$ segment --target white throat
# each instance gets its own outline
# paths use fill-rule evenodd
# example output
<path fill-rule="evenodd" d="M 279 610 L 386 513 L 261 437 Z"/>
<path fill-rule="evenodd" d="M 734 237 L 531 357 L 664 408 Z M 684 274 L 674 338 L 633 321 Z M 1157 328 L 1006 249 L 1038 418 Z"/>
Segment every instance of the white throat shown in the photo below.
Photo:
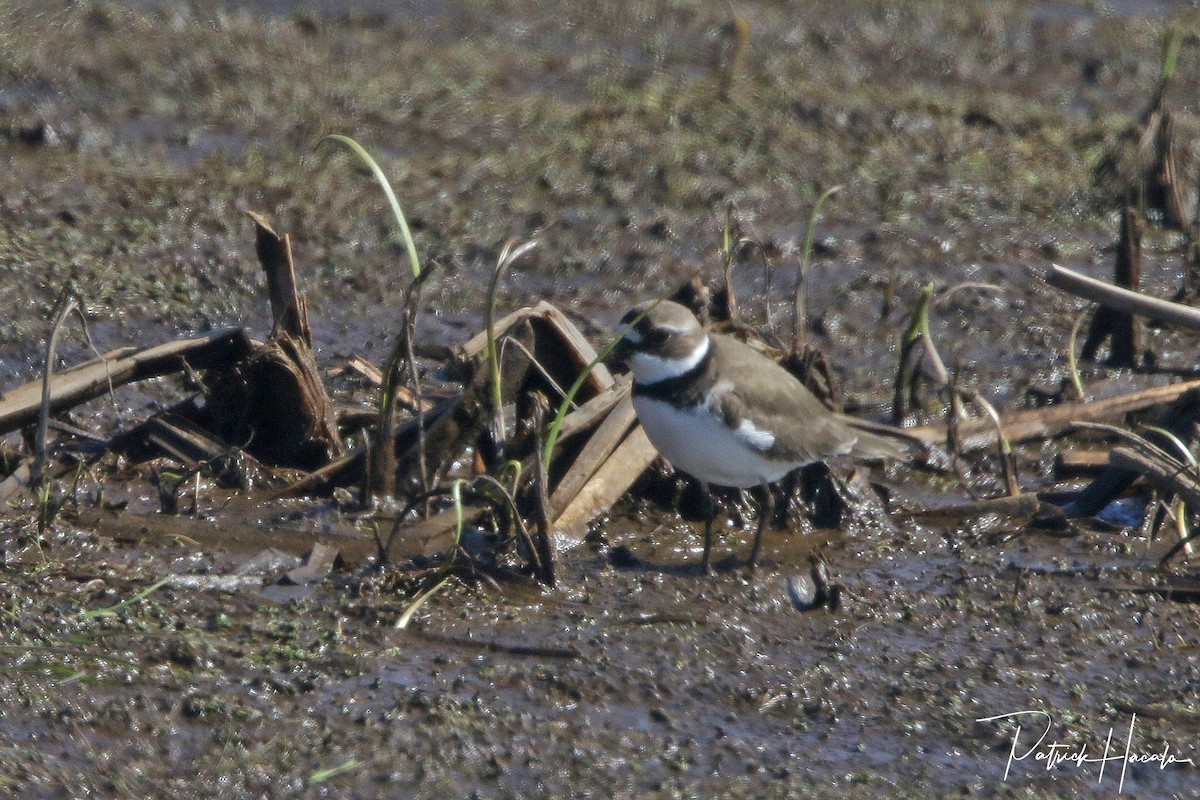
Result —
<path fill-rule="evenodd" d="M 689 354 L 681 357 L 663 357 L 643 352 L 635 352 L 629 360 L 635 383 L 642 385 L 650 385 L 681 376 L 698 366 L 708 353 L 710 346 L 710 338 L 706 335 Z"/>

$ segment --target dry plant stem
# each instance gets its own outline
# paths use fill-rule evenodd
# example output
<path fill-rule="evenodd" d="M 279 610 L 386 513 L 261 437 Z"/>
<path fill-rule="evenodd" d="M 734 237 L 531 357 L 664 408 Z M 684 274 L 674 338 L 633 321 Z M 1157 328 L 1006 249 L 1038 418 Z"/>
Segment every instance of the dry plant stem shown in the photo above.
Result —
<path fill-rule="evenodd" d="M 948 402 L 946 406 L 947 419 L 945 441 L 946 447 L 950 457 L 951 468 L 961 484 L 974 501 L 980 497 L 971 482 L 962 461 L 961 442 L 961 424 L 965 416 L 962 406 L 962 394 L 953 386 L 948 388 Z M 961 368 L 961 362 L 957 362 L 954 380 L 955 387 L 957 385 Z"/>
<path fill-rule="evenodd" d="M 1016 496 L 1020 494 L 1020 490 L 1015 461 L 1011 445 L 1004 433 L 1003 426 L 999 415 L 991 403 L 976 392 L 972 391 L 969 395 L 974 404 L 978 406 L 992 422 L 996 432 L 998 453 L 998 457 L 1001 463 L 1007 491 L 1010 496 Z"/>
<path fill-rule="evenodd" d="M 1087 360 L 1094 360 L 1097 351 L 1107 338 L 1110 342 L 1110 352 L 1109 363 L 1115 366 L 1128 367 L 1136 366 L 1139 348 L 1138 321 L 1130 314 L 1103 305 L 1093 317 L 1089 330 L 1081 351 L 1081 357 Z M 1116 286 L 1133 292 L 1137 292 L 1141 276 L 1141 247 L 1143 228 L 1142 215 L 1127 203 L 1122 216 L 1121 233 L 1114 272 L 1114 279 Z"/>
<path fill-rule="evenodd" d="M 1194 508 L 1200 508 L 1200 486 L 1193 475 L 1185 475 L 1189 468 L 1179 462 L 1161 455 L 1137 452 L 1131 448 L 1117 447 L 1111 452 L 1111 464 L 1117 468 L 1130 470 L 1138 473 L 1160 492 L 1172 493 Z"/>
<path fill-rule="evenodd" d="M 51 379 L 59 338 L 62 328 L 70 314 L 79 308 L 78 299 L 73 295 L 64 295 L 60 302 L 60 309 L 55 319 L 45 353 L 40 407 L 35 444 L 35 457 L 31 472 L 30 483 L 35 492 L 41 488 L 46 464 L 46 444 L 51 404 Z"/>
<path fill-rule="evenodd" d="M 1013 443 L 1054 437 L 1067 431 L 1075 421 L 1112 418 L 1141 409 L 1172 402 L 1191 390 L 1200 389 L 1200 379 L 1171 385 L 1156 387 L 1088 403 L 1070 403 L 1015 412 L 1002 419 L 1004 435 Z M 996 441 L 996 432 L 990 420 L 980 419 L 966 419 L 959 424 L 960 448 L 964 453 L 992 446 Z M 942 425 L 927 425 L 904 429 L 908 435 L 930 444 L 938 444 L 945 440 L 946 432 Z"/>
<path fill-rule="evenodd" d="M 498 448 L 502 449 L 507 439 L 506 427 L 503 412 L 503 403 L 501 387 L 500 363 L 495 328 L 495 316 L 496 296 L 500 280 L 513 262 L 537 246 L 535 242 L 531 241 L 516 247 L 516 239 L 510 238 L 505 244 L 499 256 L 488 287 L 485 310 L 485 331 L 487 339 L 487 353 L 490 372 L 493 422 L 493 440 Z M 502 451 L 499 460 L 504 460 Z M 531 361 L 536 362 L 531 355 Z"/>
<path fill-rule="evenodd" d="M 481 474 L 476 476 L 475 480 L 484 482 L 492 487 L 503 499 L 512 526 L 520 542 L 528 549 L 532 556 L 535 574 L 541 575 L 544 570 L 541 555 L 522 517 L 512 492 L 493 476 L 486 474 Z"/>
<path fill-rule="evenodd" d="M 793 331 L 792 352 L 800 352 L 807 340 L 808 314 L 808 304 L 806 286 L 811 261 L 816 221 L 822 207 L 827 200 L 842 189 L 843 185 L 836 185 L 826 190 L 815 202 L 809 219 L 804 246 L 801 253 L 793 299 Z"/>
<path fill-rule="evenodd" d="M 530 366 L 535 369 L 541 378 L 546 381 L 549 387 L 562 397 L 566 397 L 566 391 L 550 373 L 527 346 L 517 339 L 511 336 L 505 336 L 501 342 L 501 350 L 511 344 L 523 353 L 529 361 Z M 578 410 L 579 406 L 573 400 L 570 406 L 571 411 Z"/>
<path fill-rule="evenodd" d="M 402 312 L 402 329 L 383 367 L 383 384 L 381 388 L 380 418 L 375 438 L 376 446 L 368 463 L 368 483 L 372 493 L 377 492 L 386 497 L 395 496 L 396 460 L 394 445 L 395 433 L 395 411 L 402 363 L 409 374 L 411 385 L 410 391 L 413 402 L 419 408 L 424 406 L 419 375 L 417 370 L 413 340 L 423 284 L 434 271 L 432 265 L 409 284 Z M 424 414 L 417 414 L 418 465 L 422 491 L 428 493 L 430 486 L 426 456 L 426 431 Z"/>
<path fill-rule="evenodd" d="M 914 310 L 908 327 L 902 338 L 900 361 L 894 388 L 893 411 L 893 421 L 899 423 L 905 415 L 905 404 L 904 400 L 906 393 L 910 403 L 915 406 L 918 400 L 917 388 L 920 377 L 922 363 L 927 364 L 939 388 L 948 387 L 951 383 L 949 373 L 932 340 L 929 322 L 929 311 L 933 296 L 933 284 L 924 287 Z"/>
<path fill-rule="evenodd" d="M 535 484 L 537 523 L 537 535 L 535 539 L 535 554 L 540 567 L 538 578 L 541 582 L 550 587 L 554 587 L 556 582 L 549 494 L 549 480 L 547 470 L 547 464 L 540 441 L 535 449 L 536 467 Z M 543 428 L 545 410 L 543 402 L 535 402 L 534 407 L 534 429 L 540 432 Z"/>
<path fill-rule="evenodd" d="M 421 287 L 424 275 L 433 270 L 427 270 L 419 280 L 413 282 L 411 289 L 412 295 L 405 307 L 405 356 L 411 381 L 412 395 L 418 407 L 423 404 L 422 387 L 417 367 L 413 341 L 415 334 L 415 328 L 421 297 Z M 417 414 L 418 466 L 422 491 L 428 493 L 431 488 L 427 459 L 427 433 L 424 422 L 424 415 Z"/>
<path fill-rule="evenodd" d="M 265 217 L 250 210 L 247 214 L 254 223 L 256 230 L 256 254 L 267 278 L 268 295 L 273 316 L 272 337 L 281 331 L 299 338 L 311 347 L 311 334 L 306 314 L 297 287 L 289 235 L 279 236 L 269 224 Z"/>
<path fill-rule="evenodd" d="M 1142 453 L 1154 458 L 1173 462 L 1186 466 L 1182 461 L 1174 456 L 1166 449 L 1148 437 L 1152 436 L 1168 448 L 1173 440 L 1178 441 L 1176 435 L 1170 430 L 1160 425 L 1146 429 L 1145 436 L 1118 426 L 1100 423 L 1078 422 L 1073 427 L 1082 430 L 1088 430 L 1107 433 L 1127 441 Z"/>
<path fill-rule="evenodd" d="M 1085 401 L 1086 397 L 1076 357 L 1076 346 L 1078 334 L 1086 313 L 1082 311 L 1074 321 L 1070 334 L 1068 344 L 1068 366 L 1073 387 L 1076 395 L 1075 399 L 1080 402 Z"/>
<path fill-rule="evenodd" d="M 1167 564 L 1181 552 L 1191 552 L 1192 546 L 1200 536 L 1200 532 L 1190 534 L 1187 538 L 1182 539 L 1177 542 L 1161 557 L 1158 565 L 1159 569 L 1165 568 Z"/>
<path fill-rule="evenodd" d="M 1072 515 L 1089 516 L 1098 512 L 1119 495 L 1139 476 L 1137 472 L 1111 464 L 1106 470 L 1081 491 L 1078 497 L 1067 507 Z M 1186 442 L 1192 438 L 1195 425 L 1200 418 L 1200 389 L 1193 385 L 1192 390 L 1181 394 L 1169 410 L 1162 415 L 1155 426 Z M 1136 443 L 1151 456 L 1156 451 L 1170 458 L 1155 441 L 1166 441 L 1160 432 L 1148 431 L 1146 436 L 1142 437 L 1120 428 L 1077 422 L 1074 426 L 1113 433 Z"/>
<path fill-rule="evenodd" d="M 1200 332 L 1200 309 L 1132 292 L 1080 274 L 1057 265 L 1051 265 L 1045 277 L 1047 283 L 1056 288 L 1118 310 Z"/>

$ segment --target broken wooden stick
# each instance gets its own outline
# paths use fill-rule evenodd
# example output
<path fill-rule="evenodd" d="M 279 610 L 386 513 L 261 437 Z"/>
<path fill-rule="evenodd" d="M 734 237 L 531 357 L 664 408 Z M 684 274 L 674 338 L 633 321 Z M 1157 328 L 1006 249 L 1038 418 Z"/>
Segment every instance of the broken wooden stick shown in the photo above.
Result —
<path fill-rule="evenodd" d="M 277 234 L 262 215 L 248 210 L 247 215 L 254 222 L 256 230 L 256 254 L 267 278 L 268 295 L 273 315 L 272 338 L 282 332 L 301 339 L 311 347 L 311 331 L 308 320 L 306 303 L 297 288 L 290 236 Z"/>
<path fill-rule="evenodd" d="M 239 328 L 221 331 L 204 337 L 170 342 L 147 348 L 118 348 L 98 358 L 56 373 L 50 384 L 50 413 L 57 413 L 104 395 L 117 386 L 181 371 L 187 367 L 202 369 L 231 365 L 246 357 L 251 351 L 251 343 L 245 331 Z M 16 430 L 36 422 L 41 401 L 42 381 L 38 380 L 13 389 L 0 395 L 0 434 Z"/>
<path fill-rule="evenodd" d="M 1200 309 L 1126 290 L 1081 274 L 1052 263 L 1044 279 L 1051 286 L 1111 308 L 1193 330 L 1200 330 Z"/>
<path fill-rule="evenodd" d="M 1143 438 L 1153 447 L 1171 448 L 1170 437 L 1186 442 L 1193 438 L 1196 424 L 1200 417 L 1200 389 L 1193 386 L 1191 391 L 1181 394 L 1169 410 L 1164 412 L 1153 428 L 1146 431 Z M 1120 466 L 1114 458 L 1107 469 L 1094 479 L 1067 507 L 1068 513 L 1079 516 L 1089 516 L 1097 513 L 1124 492 L 1141 473 L 1126 466 Z M 1148 449 L 1147 454 L 1153 455 Z"/>
<path fill-rule="evenodd" d="M 1020 411 L 1002 418 L 1001 430 L 1011 443 L 1052 438 L 1067 431 L 1072 422 L 1110 418 L 1151 407 L 1172 402 L 1190 390 L 1200 389 L 1200 379 L 1176 384 L 1151 388 L 1088 403 L 1071 403 Z M 962 422 L 960 427 L 961 451 L 968 452 L 992 446 L 996 442 L 997 432 L 991 419 L 973 418 Z M 939 425 L 927 425 L 905 429 L 907 433 L 929 444 L 938 444 L 945 441 L 945 428 Z"/>
<path fill-rule="evenodd" d="M 1142 476 L 1151 486 L 1166 494 L 1173 494 L 1184 500 L 1191 508 L 1200 508 L 1200 486 L 1197 482 L 1194 474 L 1189 474 L 1188 466 L 1170 458 L 1164 458 L 1162 454 L 1138 452 L 1131 448 L 1117 447 L 1111 453 L 1111 464 L 1114 468 L 1128 470 Z"/>
<path fill-rule="evenodd" d="M 658 454 L 639 424 L 635 426 L 554 521 L 554 529 L 560 542 L 566 541 L 575 544 L 582 542 L 587 530 L 587 525 L 599 512 L 615 503 L 641 475 Z"/>

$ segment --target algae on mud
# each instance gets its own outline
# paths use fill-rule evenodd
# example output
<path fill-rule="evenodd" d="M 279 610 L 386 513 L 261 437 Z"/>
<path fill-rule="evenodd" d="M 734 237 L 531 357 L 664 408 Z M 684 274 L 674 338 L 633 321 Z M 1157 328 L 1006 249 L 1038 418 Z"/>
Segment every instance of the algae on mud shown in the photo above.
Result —
<path fill-rule="evenodd" d="M 288 8 L 271 3 L 198 7 L 90 2 L 59 8 L 19 0 L 0 6 L 0 276 L 12 314 L 0 328 L 0 392 L 36 376 L 44 320 L 67 279 L 86 289 L 100 347 L 158 342 L 188 331 L 264 316 L 241 210 L 259 208 L 296 235 L 297 262 L 309 265 L 318 358 L 352 351 L 379 364 L 402 294 L 394 277 L 403 256 L 368 177 L 347 178 L 346 157 L 310 147 L 328 131 L 348 130 L 377 153 L 405 199 L 420 252 L 443 263 L 444 281 L 430 286 L 421 342 L 446 345 L 477 329 L 486 277 L 509 236 L 541 239 L 536 260 L 501 285 L 501 309 L 536 296 L 603 323 L 703 266 L 716 274 L 715 242 L 729 199 L 782 271 L 791 264 L 809 207 L 827 186 L 847 184 L 822 213 L 810 291 L 817 339 L 860 407 L 883 409 L 897 331 L 880 306 L 909 307 L 921 285 L 972 280 L 1005 285 L 1003 295 L 957 298 L 935 316 L 932 334 L 998 408 L 1018 408 L 1025 387 L 1065 376 L 1065 340 L 1080 305 L 1033 280 L 1048 259 L 1103 277 L 1115 228 L 1091 169 L 1144 104 L 1167 26 L 1195 27 L 1196 10 L 1179 3 L 739 3 L 750 43 L 725 101 L 710 62 L 730 18 L 725 6 L 695 2 L 592 6 L 503 2 Z M 412 625 L 456 643 L 436 645 L 389 629 L 403 605 L 386 587 L 345 574 L 277 607 L 255 596 L 162 589 L 113 616 L 82 618 L 80 610 L 112 606 L 172 573 L 232 573 L 239 557 L 189 546 L 123 547 L 64 526 L 33 537 L 26 506 L 3 515 L 5 659 L 0 786 L 24 796 L 376 795 L 871 796 L 1113 797 L 1116 772 L 1016 769 L 1003 780 L 1010 733 L 973 720 L 1022 708 L 1053 708 L 1057 739 L 1096 743 L 1136 715 L 1136 747 L 1196 754 L 1196 606 L 1105 588 L 1142 577 L 1143 554 L 1160 545 L 1138 531 L 1089 530 L 1067 541 L 1028 533 L 994 544 L 977 527 L 913 526 L 851 530 L 823 550 L 844 597 L 839 612 L 795 613 L 784 580 L 806 561 L 798 535 L 771 534 L 768 553 L 778 566 L 749 584 L 730 574 L 708 582 L 670 570 L 698 543 L 694 530 L 654 507 L 617 508 L 600 532 L 663 568 L 614 568 L 585 548 L 563 558 L 559 594 L 497 596 L 454 586 L 431 601 Z M 1127 795 L 1188 797 L 1197 786 L 1194 768 L 1130 766 Z M 1144 287 L 1164 297 L 1178 286 L 1176 240 L 1149 234 Z M 1084 386 L 1098 398 L 1166 379 L 1085 364 Z M 1194 336 L 1165 329 L 1149 333 L 1164 368 L 1193 369 Z M 1190 120 L 1200 93 L 1194 43 L 1183 44 L 1175 99 Z M 578 651 L 580 659 L 541 659 L 487 648 L 499 641 Z M 1055 445 L 1024 449 L 1025 481 L 1045 482 Z M 958 488 L 908 479 L 896 491 L 937 498 Z M 749 268 L 738 273 L 743 298 L 762 292 L 766 279 Z M 288 511 L 319 528 L 329 509 Z M 83 497 L 100 492 L 82 475 Z"/>

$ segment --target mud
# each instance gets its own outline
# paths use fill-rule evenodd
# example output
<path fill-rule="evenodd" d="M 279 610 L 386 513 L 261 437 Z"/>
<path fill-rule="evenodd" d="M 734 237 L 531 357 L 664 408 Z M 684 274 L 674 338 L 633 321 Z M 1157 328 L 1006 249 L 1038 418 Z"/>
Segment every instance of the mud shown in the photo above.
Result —
<path fill-rule="evenodd" d="M 754 243 L 739 259 L 735 279 L 750 321 L 789 337 L 787 305 L 809 211 L 824 189 L 843 186 L 821 213 L 810 290 L 814 342 L 826 351 L 859 414 L 885 416 L 903 317 L 925 283 L 987 282 L 999 288 L 957 293 L 934 313 L 933 333 L 949 363 L 1002 410 L 1023 407 L 1028 386 L 1055 387 L 1066 374 L 1067 335 L 1083 304 L 1043 286 L 1039 274 L 1049 260 L 1105 278 L 1118 225 L 1111 191 L 1094 168 L 1150 98 L 1167 27 L 1196 28 L 1196 10 L 1178 3 L 740 3 L 750 43 L 739 61 L 732 12 L 724 4 L 647 2 L 602 7 L 511 2 L 231 3 L 210 11 L 172 3 L 7 4 L 0 8 L 0 273 L 9 315 L 0 326 L 0 391 L 37 376 L 53 301 L 69 281 L 86 297 L 93 340 L 100 349 L 229 325 L 269 325 L 247 209 L 291 233 L 322 360 L 355 353 L 380 363 L 398 324 L 407 266 L 381 194 L 343 151 L 317 142 L 324 133 L 350 133 L 377 155 L 400 194 L 424 259 L 439 264 L 420 329 L 427 355 L 478 330 L 486 279 L 506 239 L 537 237 L 540 248 L 501 284 L 503 310 L 542 296 L 570 310 L 598 342 L 627 305 L 670 289 L 698 270 L 714 278 L 727 203 Z M 0 646 L 0 788 L 16 796 L 938 797 L 1196 797 L 1200 679 L 1195 595 L 1145 590 L 1167 579 L 1152 570 L 1169 541 L 1094 521 L 1067 538 L 1011 518 L 924 525 L 910 511 L 965 498 L 961 483 L 898 467 L 871 476 L 891 488 L 892 513 L 831 531 L 771 531 L 762 570 L 698 576 L 699 529 L 647 502 L 623 504 L 595 524 L 593 543 L 562 553 L 559 590 L 447 583 L 401 632 L 392 628 L 411 598 L 411 576 L 347 567 L 314 586 L 216 591 L 153 584 L 170 575 L 223 576 L 260 564 L 254 547 L 200 548 L 186 538 L 140 543 L 83 530 L 76 519 L 122 499 L 140 513 L 155 508 L 132 466 L 107 462 L 78 479 L 75 499 L 39 537 L 36 502 L 27 498 L 0 516 L 0 589 L 6 634 Z M 1195 370 L 1195 335 L 1150 329 L 1158 368 L 1134 373 L 1085 364 L 1082 377 L 1092 398 L 1171 380 Z M 1011 761 L 1015 723 L 977 719 L 1040 710 L 1052 720 L 1040 752 L 1108 754 L 1171 756 L 1186 763 L 1089 762 Z M 325 501 L 244 514 L 238 525 L 332 532 L 365 524 Z M 75 414 L 76 424 L 105 430 L 179 394 L 171 381 L 157 381 Z M 797 611 L 785 586 L 819 551 L 842 591 L 838 610 Z M 1194 141 L 1200 76 L 1195 38 L 1186 36 L 1172 93 L 1184 141 Z M 1179 237 L 1148 232 L 1144 288 L 1168 297 L 1180 284 Z M 1051 458 L 1075 439 L 1024 447 L 1021 482 L 1028 491 L 1052 485 Z M 736 509 L 718 555 L 747 552 L 749 515 Z M 203 486 L 198 524 L 213 524 L 225 499 Z M 1046 726 L 1034 715 L 1021 718 L 1020 755 Z M 986 458 L 971 465 L 978 490 L 1000 487 Z M 73 361 L 91 352 L 77 333 L 64 354 Z M 1194 576 L 1193 560 L 1174 563 L 1175 581 Z"/>

